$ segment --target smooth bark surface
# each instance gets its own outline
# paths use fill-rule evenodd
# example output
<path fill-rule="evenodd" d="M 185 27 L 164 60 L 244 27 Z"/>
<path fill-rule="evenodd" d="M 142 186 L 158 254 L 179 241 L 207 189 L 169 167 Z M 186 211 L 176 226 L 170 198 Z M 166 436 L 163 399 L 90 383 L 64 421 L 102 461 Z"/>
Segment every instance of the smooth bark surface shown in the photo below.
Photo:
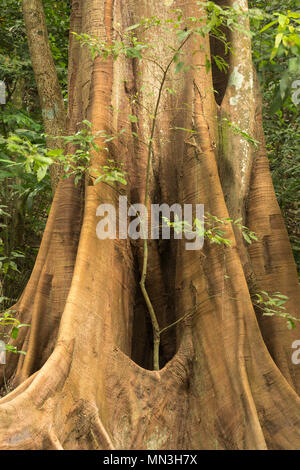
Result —
<path fill-rule="evenodd" d="M 205 71 L 205 56 L 210 53 L 210 38 L 201 39 L 197 54 L 191 45 L 185 45 L 185 62 L 198 66 L 179 76 L 171 71 L 167 86 L 176 90 L 175 96 L 164 92 L 153 143 L 149 203 L 203 203 L 208 212 L 219 217 L 243 217 L 243 222 L 258 234 L 259 241 L 250 246 L 243 242 L 241 234 L 228 225 L 226 237 L 232 241 L 232 247 L 217 247 L 206 243 L 203 251 L 186 251 L 183 241 L 149 241 L 149 261 L 146 285 L 161 327 L 174 322 L 191 308 L 193 315 L 162 335 L 160 360 L 161 370 L 153 372 L 151 325 L 139 284 L 143 258 L 143 245 L 129 240 L 99 240 L 96 235 L 96 210 L 100 203 L 117 203 L 118 193 L 103 183 L 93 186 L 88 180 L 83 191 L 69 179 L 62 181 L 57 190 L 36 264 L 29 282 L 18 305 L 19 318 L 32 325 L 18 340 L 18 347 L 27 350 L 27 356 L 11 358 L 5 370 L 13 391 L 0 400 L 0 449 L 297 449 L 300 444 L 299 366 L 291 364 L 292 342 L 299 337 L 298 330 L 288 331 L 285 322 L 275 318 L 256 318 L 250 295 L 262 289 L 272 293 L 278 291 L 289 296 L 288 311 L 295 315 L 300 301 L 295 265 L 272 185 L 263 139 L 261 106 L 251 62 L 249 38 L 232 37 L 236 55 L 231 60 L 229 81 L 220 107 L 214 99 L 212 74 Z M 116 133 L 125 128 L 127 132 L 109 146 L 109 156 L 123 162 L 128 172 L 127 196 L 131 203 L 145 201 L 147 147 L 144 143 L 150 135 L 152 120 L 144 108 L 152 108 L 158 89 L 160 70 L 154 62 L 92 59 L 86 48 L 79 48 L 72 38 L 70 49 L 68 132 L 74 132 L 77 123 L 86 118 L 93 122 L 93 129 Z M 70 29 L 111 41 L 119 28 L 125 28 L 157 13 L 163 18 L 171 17 L 170 7 L 181 7 L 185 17 L 200 15 L 196 2 L 115 0 L 74 0 Z M 147 40 L 155 43 L 164 66 L 168 63 L 165 44 L 176 46 L 176 38 L 166 32 L 159 37 L 149 30 Z M 262 143 L 257 150 L 223 125 L 224 115 Z M 107 161 L 106 151 L 94 155 L 92 166 L 97 169 Z M 137 107 L 129 98 L 143 87 Z M 174 126 L 196 130 L 194 134 L 174 130 Z M 128 114 L 138 117 L 138 123 L 129 122 Z M 239 1 L 241 7 L 246 8 L 246 1 Z"/>

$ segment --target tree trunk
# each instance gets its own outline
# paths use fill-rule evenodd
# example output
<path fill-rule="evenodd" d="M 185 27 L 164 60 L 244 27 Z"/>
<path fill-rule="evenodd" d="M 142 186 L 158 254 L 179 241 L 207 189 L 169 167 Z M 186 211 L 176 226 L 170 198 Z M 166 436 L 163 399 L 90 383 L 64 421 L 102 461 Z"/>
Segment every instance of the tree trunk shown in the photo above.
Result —
<path fill-rule="evenodd" d="M 280 292 L 289 296 L 288 311 L 295 315 L 300 301 L 295 265 L 271 181 L 263 137 L 260 99 L 251 60 L 250 40 L 239 33 L 231 33 L 236 56 L 231 57 L 229 80 L 220 106 L 216 103 L 212 89 L 219 78 L 205 71 L 205 58 L 214 52 L 209 37 L 184 45 L 184 63 L 196 66 L 179 75 L 171 69 L 166 86 L 177 94 L 163 93 L 153 144 L 150 185 L 150 203 L 205 203 L 205 210 L 218 217 L 243 217 L 243 223 L 257 233 L 258 241 L 249 246 L 244 243 L 240 232 L 228 224 L 226 236 L 233 243 L 230 248 L 205 243 L 203 251 L 186 251 L 183 240 L 149 241 L 147 289 L 162 328 L 171 324 L 191 309 L 194 314 L 162 334 L 159 371 L 152 371 L 152 350 L 151 323 L 139 286 L 143 252 L 143 245 L 129 240 L 99 240 L 96 235 L 96 210 L 100 203 L 118 203 L 118 193 L 107 185 L 86 183 L 85 188 L 75 186 L 71 178 L 59 183 L 36 264 L 29 282 L 16 308 L 22 322 L 31 323 L 31 329 L 22 329 L 17 345 L 27 351 L 27 356 L 10 358 L 5 371 L 15 389 L 0 401 L 0 449 L 296 449 L 300 444 L 299 367 L 291 362 L 292 343 L 298 336 L 298 331 L 288 331 L 283 319 L 257 317 L 250 296 L 257 291 Z M 127 130 L 109 146 L 110 157 L 122 161 L 128 173 L 127 197 L 130 203 L 143 202 L 146 188 L 147 142 L 152 122 L 153 104 L 158 92 L 160 69 L 155 62 L 123 59 L 92 60 L 87 47 L 81 47 L 72 38 L 70 48 L 68 133 L 74 132 L 77 123 L 86 118 L 92 122 L 94 131 L 104 130 L 109 134 Z M 119 31 L 157 13 L 165 19 L 174 15 L 169 9 L 182 7 L 184 17 L 199 16 L 198 2 L 114 0 L 75 0 L 73 4 L 71 31 L 83 32 L 110 42 Z M 154 44 L 164 68 L 170 59 L 168 45 L 178 46 L 175 35 L 150 29 L 145 35 Z M 261 142 L 258 149 L 230 130 L 224 116 Z M 92 166 L 97 169 L 107 161 L 106 151 L 94 155 Z M 137 115 L 138 122 L 129 122 L 128 115 Z M 131 99 L 138 92 L 139 106 Z M 193 129 L 195 134 L 175 129 Z"/>
<path fill-rule="evenodd" d="M 61 139 L 53 139 L 53 137 L 64 135 L 66 130 L 66 115 L 63 97 L 60 87 L 54 61 L 51 52 L 48 38 L 48 34 L 42 0 L 23 0 L 22 5 L 23 13 L 30 53 L 38 91 L 42 113 L 45 131 L 47 135 L 47 148 L 52 149 L 61 148 L 63 143 Z M 50 168 L 52 188 L 54 193 L 62 173 L 59 165 L 54 165 Z"/>

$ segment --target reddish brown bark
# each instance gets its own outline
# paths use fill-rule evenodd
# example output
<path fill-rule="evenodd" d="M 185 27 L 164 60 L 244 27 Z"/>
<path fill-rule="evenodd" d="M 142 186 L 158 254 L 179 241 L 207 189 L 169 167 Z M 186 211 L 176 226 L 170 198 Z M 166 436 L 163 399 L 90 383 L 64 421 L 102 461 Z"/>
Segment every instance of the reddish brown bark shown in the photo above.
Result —
<path fill-rule="evenodd" d="M 28 285 L 17 307 L 21 319 L 32 324 L 25 337 L 20 336 L 19 344 L 28 351 L 24 360 L 19 359 L 15 376 L 15 363 L 9 362 L 7 373 L 18 387 L 0 401 L 0 449 L 291 449 L 299 447 L 300 400 L 296 392 L 299 385 L 298 367 L 291 362 L 291 345 L 299 332 L 290 332 L 278 319 L 257 320 L 250 295 L 256 290 L 280 291 L 290 296 L 289 311 L 296 314 L 299 296 L 294 262 L 272 186 L 264 144 L 256 150 L 228 131 L 219 134 L 218 127 L 224 114 L 258 139 L 263 140 L 259 97 L 250 85 L 252 68 L 247 61 L 250 46 L 246 39 L 231 64 L 231 75 L 239 60 L 245 85 L 238 100 L 236 82 L 230 80 L 220 110 L 212 93 L 212 76 L 204 71 L 205 54 L 209 53 L 209 38 L 205 38 L 197 55 L 190 46 L 185 48 L 186 62 L 199 66 L 180 77 L 171 73 L 168 86 L 177 90 L 176 96 L 164 94 L 154 141 L 154 153 L 151 170 L 151 202 L 204 203 L 207 211 L 219 217 L 242 215 L 247 225 L 258 234 L 259 241 L 248 248 L 242 241 L 242 236 L 228 225 L 226 235 L 232 242 L 232 247 L 215 247 L 206 244 L 203 252 L 188 252 L 181 242 L 149 242 L 149 268 L 147 288 L 162 327 L 173 322 L 193 307 L 195 314 L 162 337 L 161 371 L 152 371 L 148 313 L 139 289 L 142 247 L 127 240 L 99 240 L 96 236 L 96 208 L 102 202 L 117 202 L 118 193 L 106 185 L 86 184 L 84 198 L 71 180 L 64 180 L 58 187 L 37 262 Z M 143 86 L 156 93 L 154 77 L 158 72 L 154 63 L 92 59 L 85 48 L 79 49 L 73 42 L 71 49 L 69 126 L 72 131 L 79 118 L 91 120 L 95 131 L 104 129 L 109 133 L 133 129 L 141 139 L 126 135 L 110 146 L 110 156 L 124 161 L 128 174 L 127 194 L 131 203 L 144 201 L 147 148 L 143 143 L 149 135 L 151 119 L 143 110 L 153 104 L 153 97 L 144 92 L 140 95 L 141 106 L 132 106 L 127 98 Z M 110 41 L 115 36 L 114 28 L 119 23 L 122 29 L 137 22 L 141 16 L 150 17 L 158 11 L 164 19 L 170 15 L 169 6 L 182 7 L 186 16 L 199 14 L 195 2 L 160 1 L 87 0 L 73 2 L 72 20 L 78 30 Z M 158 55 L 165 61 L 164 40 L 169 44 L 175 39 L 166 34 L 149 40 L 157 41 Z M 105 151 L 94 156 L 93 167 L 98 168 L 107 160 Z M 197 131 L 194 136 L 172 130 L 176 126 Z M 138 115 L 138 125 L 128 122 L 128 114 Z M 245 118 L 245 106 L 250 109 Z"/>
<path fill-rule="evenodd" d="M 51 139 L 65 134 L 66 128 L 66 115 L 64 102 L 53 58 L 51 52 L 48 38 L 48 34 L 42 0 L 22 0 L 23 13 L 30 53 L 38 91 L 42 113 L 45 131 L 47 135 L 47 147 L 51 149 L 62 148 L 63 142 L 59 139 Z M 53 191 L 56 189 L 61 172 L 58 165 L 51 166 L 51 176 Z"/>

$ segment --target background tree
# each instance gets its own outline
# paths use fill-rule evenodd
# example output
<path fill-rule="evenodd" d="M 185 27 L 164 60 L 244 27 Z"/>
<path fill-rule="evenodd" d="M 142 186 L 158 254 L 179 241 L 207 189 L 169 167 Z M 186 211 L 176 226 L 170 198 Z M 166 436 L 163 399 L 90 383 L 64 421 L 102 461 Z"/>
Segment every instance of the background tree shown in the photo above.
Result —
<path fill-rule="evenodd" d="M 283 3 L 276 0 L 269 0 L 265 2 L 251 1 L 249 6 L 263 9 L 265 13 L 264 22 L 252 23 L 252 29 L 255 34 L 252 41 L 254 63 L 256 67 L 263 95 L 263 119 L 268 153 L 275 192 L 281 209 L 290 238 L 295 259 L 299 270 L 300 263 L 299 250 L 299 196 L 300 192 L 299 183 L 299 171 L 300 167 L 299 160 L 299 103 L 293 102 L 293 85 L 299 78 L 300 56 L 300 43 L 299 32 L 291 33 L 288 28 L 293 26 L 292 18 L 288 18 L 289 13 L 296 12 L 299 8 L 298 2 L 292 0 Z M 292 37 L 292 41 L 280 44 L 276 54 L 271 61 L 270 59 L 280 24 L 279 19 L 282 23 L 284 33 Z M 260 33 L 262 27 L 266 27 L 275 20 L 278 21 L 273 26 Z"/>
<path fill-rule="evenodd" d="M 24 158 L 34 150 L 44 148 L 46 143 L 44 133 L 43 118 L 35 81 L 22 12 L 22 3 L 9 0 L 2 2 L 0 40 L 0 79 L 5 82 L 7 90 L 5 105 L 0 105 L 1 132 L 0 141 L 0 178 L 1 182 L 0 193 L 0 202 L 6 215 L 1 216 L 1 257 L 5 256 L 0 269 L 0 275 L 3 287 L 1 309 L 7 308 L 19 297 L 27 282 L 33 267 L 49 211 L 52 198 L 49 170 L 39 182 L 35 174 L 24 171 Z M 68 2 L 62 1 L 43 1 L 49 36 L 49 42 L 63 96 L 67 100 L 67 67 L 70 8 Z M 7 139 L 11 135 L 23 140 L 24 150 L 22 155 L 7 146 Z M 12 160 L 13 165 L 8 165 L 6 160 Z M 31 146 L 25 146 L 29 141 Z M 17 259 L 13 253 L 18 253 Z"/>

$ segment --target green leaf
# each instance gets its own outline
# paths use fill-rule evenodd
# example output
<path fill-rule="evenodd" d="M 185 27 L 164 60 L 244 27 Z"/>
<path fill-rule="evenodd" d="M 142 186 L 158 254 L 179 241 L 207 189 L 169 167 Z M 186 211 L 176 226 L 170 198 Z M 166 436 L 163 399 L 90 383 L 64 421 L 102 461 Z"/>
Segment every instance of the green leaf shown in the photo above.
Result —
<path fill-rule="evenodd" d="M 127 185 L 127 182 L 124 178 L 120 177 L 119 176 L 118 180 L 121 184 L 126 185 Z"/>
<path fill-rule="evenodd" d="M 168 88 L 166 88 L 166 90 L 169 94 L 173 95 L 176 94 L 176 90 Z"/>
<path fill-rule="evenodd" d="M 90 129 L 91 129 L 93 124 L 89 121 L 87 120 L 83 120 L 82 123 L 88 127 Z"/>
<path fill-rule="evenodd" d="M 291 330 L 296 328 L 296 324 L 290 319 L 288 320 L 287 321 L 287 327 L 290 331 Z"/>
<path fill-rule="evenodd" d="M 281 42 L 283 38 L 284 34 L 282 33 L 278 33 L 276 36 L 275 41 L 275 45 L 272 51 L 270 59 L 271 60 L 277 55 L 278 49 Z"/>
<path fill-rule="evenodd" d="M 288 19 L 285 15 L 280 14 L 279 16 L 278 14 L 278 21 L 280 25 L 280 26 L 284 27 L 289 20 Z"/>

